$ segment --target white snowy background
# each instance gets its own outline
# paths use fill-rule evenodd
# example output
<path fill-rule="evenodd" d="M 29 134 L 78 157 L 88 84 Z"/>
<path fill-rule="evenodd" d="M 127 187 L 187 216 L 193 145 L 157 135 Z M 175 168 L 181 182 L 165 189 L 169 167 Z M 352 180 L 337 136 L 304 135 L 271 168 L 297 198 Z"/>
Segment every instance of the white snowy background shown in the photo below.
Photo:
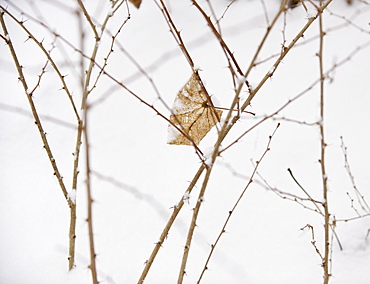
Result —
<path fill-rule="evenodd" d="M 318 125 L 306 125 L 301 122 L 313 123 L 319 120 L 319 84 L 285 108 L 278 116 L 287 119 L 269 120 L 257 127 L 218 158 L 200 212 L 190 253 L 184 283 L 196 283 L 209 252 L 231 209 L 247 183 L 254 168 L 253 163 L 261 157 L 278 122 L 281 124 L 271 141 L 270 150 L 262 161 L 258 171 L 261 177 L 256 177 L 233 214 L 202 279 L 202 283 L 322 283 L 323 275 L 320 258 L 311 243 L 311 231 L 300 229 L 309 224 L 314 227 L 316 246 L 323 251 L 323 217 L 293 201 L 283 199 L 263 186 L 262 176 L 272 187 L 291 194 L 306 197 L 286 170 L 290 168 L 301 185 L 317 200 L 322 200 L 322 181 L 320 169 L 320 135 Z M 101 283 L 136 283 L 144 266 L 169 217 L 201 163 L 192 147 L 166 144 L 168 123 L 152 110 L 104 75 L 89 96 L 89 132 L 91 151 L 93 219 L 98 276 Z M 76 202 L 78 207 L 76 255 L 76 268 L 68 272 L 68 246 L 69 209 L 49 162 L 7 46 L 2 39 L 0 46 L 0 283 L 8 284 L 37 283 L 90 283 L 84 156 L 82 154 Z M 370 51 L 370 5 L 365 1 L 356 1 L 350 6 L 343 0 L 335 0 L 324 14 L 324 70 L 344 60 L 331 74 L 325 85 L 325 124 L 330 213 L 338 220 L 356 217 L 370 213 L 361 209 L 345 165 L 340 136 L 348 149 L 348 157 L 357 187 L 370 204 Z M 119 33 L 106 71 L 168 117 L 170 113 L 159 99 L 151 83 L 129 59 L 127 53 L 146 71 L 153 81 L 162 99 L 170 106 L 177 93 L 190 77 L 191 69 L 169 31 L 169 27 L 154 1 L 145 0 L 137 11 L 129 2 L 130 18 Z M 223 143 L 224 148 L 265 116 L 271 114 L 308 87 L 319 78 L 318 39 L 319 26 L 317 21 L 308 30 L 256 96 L 248 110 L 257 113 L 255 117 L 244 113 Z M 47 49 L 55 45 L 52 55 L 63 72 L 78 106 L 81 99 L 79 54 L 59 38 L 55 39 L 50 31 L 58 33 L 75 46 L 79 48 L 80 35 L 75 11 L 79 9 L 76 1 L 2 1 L 1 5 L 9 10 L 31 30 Z M 222 49 L 201 15 L 189 1 L 170 1 L 165 2 L 209 92 L 220 107 L 228 108 L 235 93 Z M 49 64 L 33 97 L 57 163 L 67 185 L 71 185 L 76 129 L 76 121 L 70 104 L 59 80 Z M 267 28 L 264 2 L 270 22 L 279 8 L 279 1 L 253 1 L 239 0 L 232 4 L 220 22 L 223 37 L 245 72 Z M 338 284 L 354 283 L 361 284 L 370 283 L 370 216 L 350 221 L 338 221 L 336 231 L 343 247 L 341 251 L 336 240 L 332 241 L 332 276 L 329 283 Z M 200 186 L 198 183 L 171 230 L 153 265 L 145 283 L 176 283 L 187 231 Z M 31 88 L 35 85 L 46 59 L 38 48 L 14 21 L 4 14 L 10 35 Z M 287 45 L 307 21 L 307 12 L 300 6 L 287 12 L 285 25 L 282 17 L 274 27 L 258 59 L 279 55 L 285 35 Z M 85 5 L 97 24 L 110 12 L 109 1 L 86 1 Z M 270 69 L 274 59 L 255 67 L 248 79 L 254 87 Z M 107 30 L 114 33 L 127 16 L 126 2 L 109 22 Z M 111 35 L 105 33 L 96 59 L 101 65 L 110 47 Z M 83 21 L 85 34 L 85 54 L 90 55 L 94 42 L 90 27 Z M 215 127 L 199 145 L 202 152 L 213 146 L 217 136 Z M 231 1 L 212 0 L 212 5 L 219 19 Z M 46 29 L 28 16 L 39 20 L 51 30 Z M 198 1 L 209 12 L 206 1 Z M 312 203 L 304 202 L 305 206 L 312 207 Z"/>

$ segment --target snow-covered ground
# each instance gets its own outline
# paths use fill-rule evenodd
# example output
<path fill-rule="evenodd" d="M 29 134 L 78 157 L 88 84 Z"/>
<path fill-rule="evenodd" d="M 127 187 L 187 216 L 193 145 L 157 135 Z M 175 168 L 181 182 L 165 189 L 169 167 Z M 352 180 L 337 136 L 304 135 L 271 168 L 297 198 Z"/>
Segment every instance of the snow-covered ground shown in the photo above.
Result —
<path fill-rule="evenodd" d="M 184 283 L 196 283 L 209 253 L 229 214 L 248 182 L 278 123 L 279 127 L 271 140 L 270 149 L 261 161 L 256 175 L 232 215 L 215 249 L 201 283 L 299 283 L 303 284 L 322 283 L 323 275 L 322 262 L 312 243 L 312 225 L 316 246 L 323 255 L 324 218 L 308 208 L 315 208 L 311 202 L 287 200 L 293 195 L 308 198 L 288 173 L 288 168 L 313 199 L 323 201 L 322 178 L 320 167 L 320 134 L 318 124 L 320 104 L 319 79 L 319 25 L 317 20 L 306 32 L 259 91 L 247 109 L 257 115 L 243 114 L 222 143 L 224 149 L 256 123 L 277 110 L 301 93 L 306 92 L 289 104 L 276 116 L 262 123 L 225 151 L 216 160 L 200 211 L 190 252 Z M 192 146 L 167 145 L 168 122 L 106 75 L 102 75 L 87 100 L 91 106 L 88 113 L 93 205 L 93 220 L 98 278 L 103 283 L 136 283 L 150 254 L 175 206 L 185 193 L 188 198 L 153 264 L 145 283 L 176 283 L 188 230 L 203 176 L 189 195 L 185 191 L 201 163 Z M 85 156 L 82 151 L 77 194 L 76 268 L 68 272 L 69 209 L 46 154 L 5 39 L 5 33 L 1 29 L 0 70 L 0 166 L 0 283 L 8 284 L 91 283 L 88 240 Z M 343 249 L 332 239 L 331 271 L 333 284 L 370 284 L 370 216 L 342 221 L 370 213 L 365 203 L 362 208 L 345 165 L 341 136 L 347 148 L 349 164 L 358 190 L 370 205 L 370 111 L 370 5 L 358 0 L 349 6 L 344 0 L 334 0 L 324 14 L 324 72 L 338 64 L 328 75 L 325 85 L 325 118 L 326 160 L 331 218 L 337 220 L 335 229 Z M 105 71 L 167 117 L 176 95 L 192 74 L 188 63 L 177 45 L 161 12 L 153 1 L 145 0 L 137 11 L 129 2 L 130 15 L 116 39 Z M 74 12 L 79 7 L 75 1 L 1 1 L 2 5 L 28 28 L 51 54 L 63 74 L 78 108 L 81 101 L 80 54 L 67 43 L 80 49 L 79 19 Z M 188 1 L 166 1 L 168 9 L 209 93 L 219 107 L 228 108 L 235 93 L 223 50 L 198 10 Z M 71 105 L 50 62 L 33 97 L 56 161 L 68 191 L 72 193 L 72 177 L 77 125 Z M 213 0 L 211 5 L 220 21 L 222 36 L 245 73 L 267 29 L 279 8 L 279 1 L 254 1 L 240 0 L 227 7 L 233 1 Z M 252 69 L 247 81 L 256 87 L 280 54 L 283 42 L 287 47 L 315 11 L 308 3 L 308 12 L 301 6 L 289 11 L 277 21 L 256 61 L 265 61 Z M 29 91 L 36 86 L 46 59 L 40 49 L 6 13 L 4 19 L 27 80 Z M 98 51 L 97 62 L 102 66 L 110 48 L 112 36 L 127 18 L 126 1 L 109 21 Z M 108 1 L 86 1 L 85 5 L 95 23 L 101 23 L 110 10 Z M 84 53 L 90 57 L 95 43 L 89 24 L 81 17 L 85 33 Z M 215 126 L 198 146 L 204 154 L 215 144 L 217 134 Z M 207 1 L 198 1 L 207 13 L 211 14 Z M 154 84 L 142 73 L 129 57 L 144 69 Z M 280 198 L 271 188 L 284 192 Z M 100 70 L 94 67 L 94 79 Z M 249 95 L 243 89 L 242 100 Z M 56 41 L 51 31 L 58 34 Z M 85 58 L 85 69 L 90 62 Z M 21 14 L 14 5 L 26 13 Z"/>

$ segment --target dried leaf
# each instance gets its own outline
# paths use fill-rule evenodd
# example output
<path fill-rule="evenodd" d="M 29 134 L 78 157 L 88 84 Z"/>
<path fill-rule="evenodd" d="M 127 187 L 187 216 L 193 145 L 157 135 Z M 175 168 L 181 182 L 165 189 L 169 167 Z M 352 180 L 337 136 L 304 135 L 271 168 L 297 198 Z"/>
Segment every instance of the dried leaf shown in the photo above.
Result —
<path fill-rule="evenodd" d="M 142 0 L 129 0 L 138 10 L 141 4 Z"/>
<path fill-rule="evenodd" d="M 290 8 L 292 9 L 296 7 L 297 7 L 301 4 L 301 0 L 289 0 L 287 5 L 289 9 Z"/>
<path fill-rule="evenodd" d="M 222 114 L 222 110 L 216 110 L 209 102 L 210 99 L 205 90 L 201 82 L 197 73 L 193 73 L 190 79 L 180 91 L 175 99 L 173 107 L 173 113 L 170 117 L 170 121 L 189 136 L 189 138 L 180 132 L 171 124 L 169 126 L 168 144 L 183 145 L 193 145 L 190 139 L 190 137 L 197 146 L 210 130 L 219 120 Z"/>

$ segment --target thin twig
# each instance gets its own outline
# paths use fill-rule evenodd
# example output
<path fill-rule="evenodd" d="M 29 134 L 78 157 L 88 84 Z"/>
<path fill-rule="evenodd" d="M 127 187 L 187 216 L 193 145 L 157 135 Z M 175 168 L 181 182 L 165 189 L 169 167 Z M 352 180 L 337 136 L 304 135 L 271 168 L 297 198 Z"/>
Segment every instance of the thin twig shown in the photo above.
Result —
<path fill-rule="evenodd" d="M 87 205 L 88 217 L 87 217 L 89 236 L 90 258 L 90 263 L 89 267 L 92 274 L 92 279 L 94 284 L 98 284 L 96 262 L 96 258 L 93 229 L 92 208 L 93 200 L 90 173 L 90 155 L 88 129 L 88 111 L 89 109 L 87 103 L 88 96 L 95 87 L 98 80 L 103 72 L 110 53 L 106 56 L 105 62 L 98 75 L 92 87 L 89 86 L 91 81 L 93 68 L 95 63 L 100 41 L 108 21 L 116 10 L 122 5 L 122 1 L 115 7 L 117 3 L 112 3 L 112 11 L 107 14 L 103 23 L 100 29 L 100 33 L 99 35 L 95 25 L 81 0 L 77 1 L 86 19 L 90 25 L 95 35 L 95 41 L 91 56 L 89 57 L 90 63 L 86 71 L 85 80 L 83 83 L 83 92 L 81 106 L 84 115 L 83 122 L 79 122 L 77 137 L 74 168 L 74 182 L 75 184 L 78 171 L 77 169 L 82 135 L 83 135 L 85 142 L 85 155 L 86 177 L 87 201 Z M 117 31 L 119 32 L 121 28 Z M 114 40 L 113 38 L 112 45 Z"/>
<path fill-rule="evenodd" d="M 231 118 L 233 109 L 237 104 L 239 100 L 239 95 L 244 84 L 244 82 L 240 82 L 229 111 L 224 121 L 218 136 L 218 138 L 214 146 L 214 150 L 210 161 L 213 166 L 216 157 L 221 153 L 219 151 L 221 143 L 224 139 L 233 126 L 240 117 L 239 115 L 236 115 Z M 160 247 L 170 228 L 183 204 L 183 197 L 180 203 L 179 209 L 174 212 L 166 226 L 165 230 L 162 232 L 161 239 L 157 244 L 151 255 L 151 259 L 147 261 L 143 272 L 139 280 L 139 283 L 142 283 L 146 277 L 147 274 L 154 259 L 158 252 Z M 298 40 L 308 28 L 316 19 L 318 16 L 317 14 L 316 17 L 310 19 L 308 22 L 300 32 L 293 40 L 289 46 L 287 47 L 276 62 L 275 70 L 281 61 L 295 44 Z M 272 73 L 267 77 L 265 76 L 262 80 L 258 88 L 251 93 L 241 109 L 243 111 L 245 110 L 261 87 L 272 74 Z M 199 176 L 196 178 L 198 179 L 201 173 L 205 168 L 203 164 L 198 170 Z M 116 80 L 112 76 L 111 79 L 115 81 L 127 90 L 128 88 Z M 184 273 L 184 270 L 180 270 L 179 278 L 180 282 L 182 276 L 180 275 Z M 169 14 L 167 10 L 163 11 L 166 18 Z M 130 91 L 130 92 L 142 102 L 142 99 Z M 179 35 L 176 30 L 173 35 Z M 189 60 L 190 65 L 193 66 L 192 61 Z M 155 110 L 154 106 L 148 105 L 149 106 Z M 333 0 L 329 0 L 325 8 L 329 3 Z M 179 44 L 182 49 L 183 45 Z M 164 6 L 163 2 L 161 1 L 162 5 Z M 191 58 L 187 56 L 188 59 Z M 193 224 L 196 222 L 192 222 Z M 189 240 L 189 233 L 188 238 Z"/>
<path fill-rule="evenodd" d="M 287 47 L 284 47 L 280 55 L 275 62 L 272 67 L 265 75 L 258 85 L 253 90 L 249 95 L 245 102 L 244 102 L 240 110 L 245 110 L 250 104 L 252 100 L 256 94 L 268 79 L 271 78 L 277 69 L 277 68 L 288 53 L 296 44 L 300 38 L 302 38 L 307 29 L 311 26 L 314 21 L 322 14 L 325 9 L 333 0 L 329 0 L 318 10 L 316 15 L 308 19 L 307 23 L 305 25 L 298 33 Z M 245 75 L 246 78 L 250 71 L 250 66 Z M 283 6 L 278 13 L 279 15 L 284 9 Z M 256 61 L 256 56 L 252 61 L 252 63 Z M 276 22 L 274 18 L 273 23 Z M 283 1 L 283 3 L 285 2 L 287 1 Z M 258 55 L 258 53 L 255 54 Z"/>
<path fill-rule="evenodd" d="M 316 204 L 319 203 L 315 201 L 306 190 L 302 187 L 293 174 L 290 168 L 287 169 L 287 170 L 295 182 L 302 190 L 308 197 L 311 202 L 312 200 L 312 202 L 315 206 L 317 208 L 317 212 L 321 214 L 322 216 L 323 214 L 323 213 L 319 206 Z M 320 202 L 320 204 L 324 205 L 324 202 Z"/>
<path fill-rule="evenodd" d="M 65 75 L 62 75 L 62 74 L 59 69 L 53 58 L 51 57 L 50 52 L 48 52 L 45 48 L 42 43 L 42 41 L 37 40 L 35 36 L 25 27 L 24 22 L 19 20 L 7 10 L 7 9 L 0 5 L 0 9 L 13 19 L 27 34 L 29 39 L 32 39 L 44 54 L 50 62 L 50 63 L 57 74 L 62 83 L 62 88 L 66 93 L 69 99 L 73 109 L 75 115 L 78 122 L 80 119 L 80 117 L 73 99 L 73 97 L 71 93 L 65 80 Z"/>
<path fill-rule="evenodd" d="M 312 238 L 311 239 L 311 243 L 313 246 L 316 252 L 319 256 L 322 262 L 324 259 L 321 252 L 317 246 L 316 243 L 314 229 L 312 225 L 308 224 L 307 224 L 302 228 L 300 229 L 303 230 L 307 228 L 308 229 L 311 231 Z"/>
<path fill-rule="evenodd" d="M 330 276 L 330 252 L 331 248 L 330 237 L 330 215 L 329 211 L 328 190 L 326 167 L 326 151 L 325 153 L 326 145 L 325 137 L 324 120 L 324 83 L 325 79 L 324 74 L 323 60 L 324 36 L 325 34 L 323 28 L 323 16 L 320 12 L 319 19 L 319 32 L 320 36 L 319 39 L 319 50 L 318 54 L 319 62 L 320 84 L 320 123 L 319 125 L 321 137 L 320 145 L 321 151 L 321 155 L 320 160 L 324 203 L 323 202 L 324 212 L 324 253 L 323 260 L 324 280 L 324 284 L 328 284 Z M 323 0 L 320 0 L 320 8 L 323 4 Z"/>
<path fill-rule="evenodd" d="M 25 92 L 34 118 L 36 126 L 37 126 L 46 151 L 54 171 L 54 174 L 58 180 L 60 186 L 70 208 L 70 213 L 71 217 L 69 234 L 70 238 L 69 247 L 69 254 L 68 258 L 69 262 L 69 269 L 72 269 L 74 263 L 75 241 L 75 230 L 76 220 L 75 201 L 71 199 L 64 184 L 62 175 L 60 173 L 55 159 L 52 153 L 51 148 L 47 139 L 46 134 L 43 128 L 40 117 L 33 101 L 33 94 L 37 88 L 35 86 L 32 91 L 29 91 L 26 79 L 12 43 L 10 39 L 6 41 L 8 45 L 18 72 L 19 78 L 22 83 Z M 28 33 L 30 38 L 32 38 L 44 52 L 58 74 L 66 88 L 65 89 L 70 99 L 78 121 L 80 121 L 80 119 L 71 96 L 65 83 L 64 78 L 60 73 L 59 70 L 48 52 L 43 47 L 41 43 L 37 41 L 33 35 L 25 29 L 24 25 L 9 13 L 6 13 L 14 20 L 20 24 Z M 6 36 L 9 36 L 3 17 L 5 10 L 0 12 L 0 19 L 2 27 Z M 38 86 L 39 84 L 43 73 L 46 65 L 45 65 L 37 83 Z"/>
<path fill-rule="evenodd" d="M 257 172 L 257 170 L 261 162 L 267 153 L 270 149 L 270 146 L 272 139 L 276 132 L 280 124 L 277 124 L 276 128 L 270 136 L 265 150 L 264 151 L 259 160 L 257 160 L 252 173 L 249 180 L 247 184 L 239 196 L 231 210 L 228 212 L 228 216 L 225 221 L 215 242 L 211 245 L 211 249 L 208 256 L 202 271 L 198 279 L 197 283 L 201 283 L 200 282 L 206 270 L 208 270 L 208 264 L 218 243 L 221 238 L 221 237 L 226 231 L 226 227 L 232 215 L 249 187 L 252 182 L 253 184 L 253 179 Z"/>
<path fill-rule="evenodd" d="M 160 236 L 159 240 L 156 244 L 149 258 L 145 263 L 145 266 L 139 279 L 137 283 L 142 284 L 144 281 L 154 261 L 154 260 L 158 253 L 168 234 L 168 233 L 172 226 L 184 203 L 196 184 L 199 179 L 205 168 L 204 164 L 202 164 L 193 178 L 185 192 L 180 199 L 180 201 L 173 208 L 173 212 L 168 221 Z"/>
<path fill-rule="evenodd" d="M 291 170 L 289 168 L 288 171 L 293 179 L 306 195 L 309 197 L 310 201 L 312 201 L 317 209 L 318 210 L 312 210 L 322 215 L 325 219 L 325 211 L 323 212 L 317 204 L 322 204 L 320 205 L 325 206 L 326 202 L 326 200 L 325 200 L 321 202 L 313 202 L 315 201 L 309 194 L 300 184 L 294 176 Z M 343 250 L 343 248 L 340 241 L 338 236 L 337 235 L 335 230 L 335 226 L 334 221 L 333 223 L 329 223 L 329 225 L 338 243 L 340 250 Z M 309 207 L 308 209 L 310 209 Z"/>
<path fill-rule="evenodd" d="M 347 172 L 352 184 L 352 186 L 357 197 L 358 202 L 363 210 L 367 213 L 369 213 L 370 212 L 370 208 L 366 201 L 364 196 L 363 195 L 359 190 L 356 185 L 354 177 L 351 170 L 348 158 L 348 154 L 346 145 L 345 145 L 343 137 L 342 136 L 340 137 L 341 141 L 341 147 L 343 152 L 344 158 L 345 170 L 346 168 Z"/>
<path fill-rule="evenodd" d="M 322 202 L 317 200 L 312 200 L 312 198 L 306 197 L 306 198 L 280 190 L 271 186 L 267 181 L 268 180 L 264 179 L 260 173 L 257 173 L 258 175 L 262 180 L 264 184 L 263 187 L 268 190 L 270 190 L 276 194 L 280 197 L 285 200 L 289 200 L 297 203 L 303 207 L 305 209 L 307 209 L 313 211 L 317 213 L 317 209 L 318 208 L 314 209 L 303 204 L 303 201 L 307 201 L 314 202 L 320 204 L 322 204 Z"/>
<path fill-rule="evenodd" d="M 257 86 L 257 87 L 252 90 L 240 109 L 243 111 L 248 107 L 255 96 L 268 79 L 273 75 L 282 61 L 288 53 L 295 45 L 304 33 L 331 2 L 333 0 L 328 0 L 324 6 L 317 12 L 316 16 L 310 18 L 306 24 L 295 37 L 288 46 L 284 48 L 281 54 L 278 58 L 273 65 L 273 68 L 268 71 Z M 225 119 L 221 130 L 219 134 L 219 138 L 217 142 L 218 146 L 231 129 L 235 123 L 240 119 L 240 115 L 236 115 L 231 118 L 232 114 L 231 113 L 234 108 L 239 100 L 239 95 L 242 89 L 244 82 L 240 82 L 238 87 L 233 101 L 230 107 L 230 111 L 228 113 Z M 272 23 L 269 27 L 262 41 L 265 42 L 272 26 L 274 25 L 278 18 L 284 10 L 286 0 L 283 0 L 281 7 L 274 19 Z M 246 72 L 244 77 L 246 78 L 250 71 L 251 67 L 256 59 L 263 45 L 262 43 L 261 43 L 253 59 L 252 58 L 252 63 Z"/>
<path fill-rule="evenodd" d="M 206 20 L 208 25 L 211 29 L 213 34 L 215 35 L 219 42 L 226 55 L 230 58 L 234 65 L 240 76 L 243 76 L 243 73 L 237 61 L 234 56 L 234 55 L 230 50 L 228 46 L 225 42 L 221 35 L 213 24 L 210 18 L 201 7 L 197 2 L 196 0 L 192 0 L 193 5 L 196 7 L 205 19 Z M 247 86 L 250 91 L 250 85 L 247 79 L 245 79 L 244 82 Z M 233 69 L 231 65 L 229 65 L 229 66 L 230 71 L 234 70 Z M 232 71 L 232 75 L 235 75 Z"/>
<path fill-rule="evenodd" d="M 6 42 L 9 48 L 12 57 L 16 67 L 18 73 L 19 79 L 21 82 L 27 98 L 32 112 L 33 117 L 35 120 L 35 124 L 37 127 L 42 140 L 44 145 L 43 146 L 48 156 L 50 162 L 54 171 L 54 174 L 56 177 L 62 190 L 64 196 L 69 204 L 71 205 L 71 201 L 68 197 L 68 193 L 64 183 L 63 178 L 58 168 L 56 161 L 54 157 L 43 127 L 35 105 L 33 101 L 33 93 L 29 89 L 27 82 L 22 69 L 22 66 L 19 61 L 15 50 L 12 42 L 10 38 L 4 19 L 4 10 L 0 12 L 0 20 L 3 31 L 6 38 Z"/>
<path fill-rule="evenodd" d="M 180 48 L 187 60 L 194 73 L 196 71 L 194 65 L 194 63 L 184 43 L 180 34 L 180 31 L 177 29 L 163 0 L 159 0 L 161 4 L 160 6 L 156 1 L 157 5 L 160 9 L 162 13 L 166 20 L 171 32 Z"/>
<path fill-rule="evenodd" d="M 207 187 L 211 172 L 213 167 L 212 168 L 212 165 L 206 168 L 206 172 L 199 195 L 197 201 L 195 208 L 193 208 L 193 213 L 187 236 L 185 245 L 180 269 L 177 283 L 179 284 L 183 283 L 183 279 L 185 274 L 186 274 L 186 266 L 189 254 L 191 244 L 194 232 L 196 226 L 196 222 L 198 217 L 201 205 L 203 203 L 205 192 Z"/>

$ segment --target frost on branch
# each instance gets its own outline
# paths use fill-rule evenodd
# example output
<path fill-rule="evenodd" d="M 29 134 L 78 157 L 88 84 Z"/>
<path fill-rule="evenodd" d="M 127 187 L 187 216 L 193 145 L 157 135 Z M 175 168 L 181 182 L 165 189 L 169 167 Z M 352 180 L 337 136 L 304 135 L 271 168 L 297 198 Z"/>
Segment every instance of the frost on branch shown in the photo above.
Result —
<path fill-rule="evenodd" d="M 183 145 L 193 145 L 189 139 L 190 137 L 197 146 L 215 124 L 220 121 L 222 111 L 214 108 L 201 82 L 197 73 L 193 73 L 189 80 L 179 92 L 174 102 L 172 112 L 170 119 L 172 126 L 170 123 L 168 130 L 168 144 Z M 177 130 L 173 125 L 177 126 L 180 129 L 187 134 L 189 138 Z"/>
<path fill-rule="evenodd" d="M 204 151 L 204 158 L 205 158 L 204 162 L 207 166 L 211 167 L 213 164 L 212 158 L 214 150 L 214 147 L 207 147 Z"/>
<path fill-rule="evenodd" d="M 76 204 L 76 189 L 72 189 L 68 194 L 67 197 L 73 204 Z"/>

